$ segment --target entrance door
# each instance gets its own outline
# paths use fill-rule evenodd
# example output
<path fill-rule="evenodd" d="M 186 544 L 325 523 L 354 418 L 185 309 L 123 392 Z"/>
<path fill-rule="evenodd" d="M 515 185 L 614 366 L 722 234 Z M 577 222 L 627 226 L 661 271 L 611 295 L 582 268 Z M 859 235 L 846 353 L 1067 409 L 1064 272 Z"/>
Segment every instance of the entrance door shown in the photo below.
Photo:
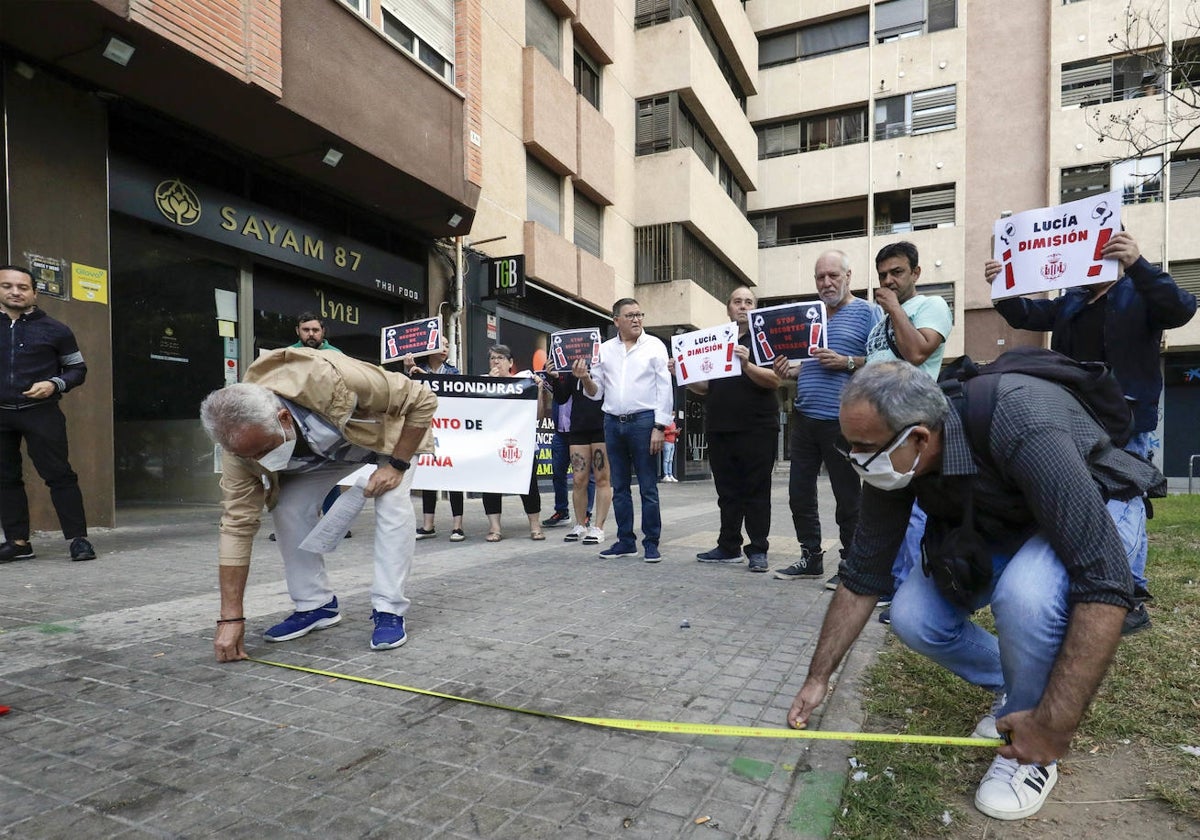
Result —
<path fill-rule="evenodd" d="M 115 470 L 115 503 L 202 503 L 219 501 L 218 477 L 214 473 L 214 447 L 199 423 L 199 404 L 208 393 L 224 385 L 225 340 L 218 331 L 215 291 L 237 292 L 237 266 L 193 248 L 175 236 L 114 216 L 111 229 Z"/>

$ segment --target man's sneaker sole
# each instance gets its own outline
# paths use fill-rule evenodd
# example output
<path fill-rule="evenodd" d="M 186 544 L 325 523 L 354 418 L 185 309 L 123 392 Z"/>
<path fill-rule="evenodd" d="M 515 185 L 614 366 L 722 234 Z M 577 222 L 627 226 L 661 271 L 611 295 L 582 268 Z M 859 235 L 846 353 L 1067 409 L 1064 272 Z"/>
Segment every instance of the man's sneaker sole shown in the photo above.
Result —
<path fill-rule="evenodd" d="M 812 574 L 808 573 L 792 574 L 786 568 L 773 571 L 773 576 L 775 579 L 786 580 L 810 580 L 822 578 L 824 574 L 823 571 Z"/>
<path fill-rule="evenodd" d="M 341 623 L 342 617 L 340 613 L 332 617 L 320 619 L 301 629 L 285 635 L 279 636 L 271 636 L 264 632 L 263 639 L 269 642 L 284 642 L 299 638 L 313 631 L 325 629 Z"/>
<path fill-rule="evenodd" d="M 376 643 L 373 639 L 369 647 L 373 650 L 387 650 L 399 648 L 405 644 L 408 640 L 407 634 L 399 640 L 394 642 L 384 643 Z"/>
<path fill-rule="evenodd" d="M 598 553 L 598 557 L 605 559 L 612 559 L 628 557 L 635 557 L 639 554 L 636 549 L 632 549 L 615 551 L 612 549 L 607 549 Z"/>

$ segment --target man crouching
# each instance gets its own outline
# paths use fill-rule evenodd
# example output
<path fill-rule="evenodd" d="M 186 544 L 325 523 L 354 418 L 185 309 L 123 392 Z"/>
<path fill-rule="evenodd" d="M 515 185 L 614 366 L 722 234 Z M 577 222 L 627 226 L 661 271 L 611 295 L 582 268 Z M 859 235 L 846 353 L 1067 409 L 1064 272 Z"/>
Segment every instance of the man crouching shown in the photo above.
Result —
<path fill-rule="evenodd" d="M 415 519 L 410 494 L 414 453 L 432 451 L 431 421 L 438 403 L 434 393 L 404 376 L 346 356 L 304 348 L 285 348 L 263 355 L 246 370 L 245 381 L 210 393 L 201 405 L 201 420 L 210 437 L 222 447 L 222 512 L 218 553 L 221 608 L 214 645 L 218 662 L 245 659 L 243 601 L 252 548 L 264 504 L 272 511 L 287 584 L 296 612 L 264 633 L 267 642 L 288 641 L 341 622 L 338 600 L 330 588 L 323 556 L 298 547 L 318 521 L 322 499 L 339 480 L 366 464 L 378 464 L 363 493 L 374 500 L 376 518 L 372 598 L 374 630 L 370 645 L 375 650 L 397 648 L 407 641 L 403 619 L 410 603 L 403 593 L 415 549 Z"/>
<path fill-rule="evenodd" d="M 850 551 L 840 567 L 841 584 L 828 608 L 807 677 L 786 717 L 791 726 L 803 726 L 826 695 L 830 677 L 866 622 L 879 596 L 891 590 L 891 563 L 904 536 L 914 498 L 929 515 L 923 545 L 924 573 L 912 573 L 895 593 L 891 627 L 905 644 L 966 680 L 995 693 L 994 715 L 981 720 L 976 736 L 1009 736 L 975 793 L 976 808 L 993 818 L 1011 820 L 1032 816 L 1043 805 L 1058 776 L 1054 762 L 1064 754 L 1113 657 L 1126 613 L 1135 605 L 1128 560 L 1146 526 L 1141 494 L 1162 495 L 1166 480 L 1152 465 L 1118 448 L 1082 404 L 1061 385 L 1016 372 L 1000 376 L 982 451 L 976 451 L 959 415 L 932 378 L 908 364 L 887 362 L 867 367 L 844 387 L 839 419 L 849 458 L 865 481 L 861 513 Z M 998 633 L 994 636 L 970 620 L 973 611 L 990 604 Z"/>

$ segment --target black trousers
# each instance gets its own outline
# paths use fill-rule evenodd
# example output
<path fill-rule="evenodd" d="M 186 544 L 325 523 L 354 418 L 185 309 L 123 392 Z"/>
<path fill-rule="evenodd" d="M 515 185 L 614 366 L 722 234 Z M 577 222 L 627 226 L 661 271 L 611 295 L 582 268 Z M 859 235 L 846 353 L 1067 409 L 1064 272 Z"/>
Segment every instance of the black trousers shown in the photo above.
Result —
<path fill-rule="evenodd" d="M 431 490 L 422 490 L 422 508 L 423 514 L 435 514 L 439 491 Z M 453 517 L 458 517 L 463 515 L 464 507 L 464 493 L 460 491 L 449 491 L 448 494 Z"/>
<path fill-rule="evenodd" d="M 69 464 L 66 421 L 56 401 L 22 410 L 0 409 L 0 522 L 7 540 L 28 540 L 30 532 L 28 501 L 24 486 L 20 446 L 23 438 L 29 456 L 36 470 L 48 487 L 65 539 L 87 536 L 86 516 L 77 476 Z"/>
<path fill-rule="evenodd" d="M 720 514 L 719 547 L 728 553 L 737 554 L 742 551 L 742 528 L 744 524 L 748 543 L 745 548 L 746 554 L 768 553 L 770 528 L 772 472 L 776 458 L 777 433 L 770 429 L 707 433 L 709 463 L 712 470 Z"/>
<path fill-rule="evenodd" d="M 842 545 L 841 554 L 843 558 L 849 548 L 858 522 L 862 484 L 852 465 L 835 447 L 840 431 L 838 420 L 815 419 L 793 411 L 790 438 L 790 457 L 789 502 L 797 540 L 811 555 L 821 552 L 821 527 L 818 509 L 817 482 L 821 464 L 825 465 L 836 503 L 836 520 Z"/>
<path fill-rule="evenodd" d="M 528 492 L 520 496 L 525 514 L 532 514 L 540 512 L 541 508 L 540 492 L 537 482 L 536 469 L 531 475 L 530 487 Z M 501 514 L 501 500 L 503 494 L 495 493 L 482 493 L 482 500 L 485 514 Z"/>

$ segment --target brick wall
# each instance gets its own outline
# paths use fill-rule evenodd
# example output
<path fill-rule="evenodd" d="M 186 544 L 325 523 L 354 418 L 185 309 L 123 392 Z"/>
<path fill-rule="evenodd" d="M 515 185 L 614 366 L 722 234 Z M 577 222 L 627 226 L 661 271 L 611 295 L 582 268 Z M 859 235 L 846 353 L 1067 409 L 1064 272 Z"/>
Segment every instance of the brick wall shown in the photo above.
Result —
<path fill-rule="evenodd" d="M 471 142 L 472 131 L 482 140 L 482 0 L 456 0 L 455 5 L 456 22 L 455 27 L 456 50 L 455 63 L 455 85 L 465 96 L 465 134 L 464 138 L 466 177 L 473 185 L 482 186 L 483 165 L 482 146 Z"/>
<path fill-rule="evenodd" d="M 213 65 L 246 82 L 257 86 L 276 96 L 282 95 L 281 28 L 281 0 L 130 0 L 129 20 L 153 31 Z"/>

